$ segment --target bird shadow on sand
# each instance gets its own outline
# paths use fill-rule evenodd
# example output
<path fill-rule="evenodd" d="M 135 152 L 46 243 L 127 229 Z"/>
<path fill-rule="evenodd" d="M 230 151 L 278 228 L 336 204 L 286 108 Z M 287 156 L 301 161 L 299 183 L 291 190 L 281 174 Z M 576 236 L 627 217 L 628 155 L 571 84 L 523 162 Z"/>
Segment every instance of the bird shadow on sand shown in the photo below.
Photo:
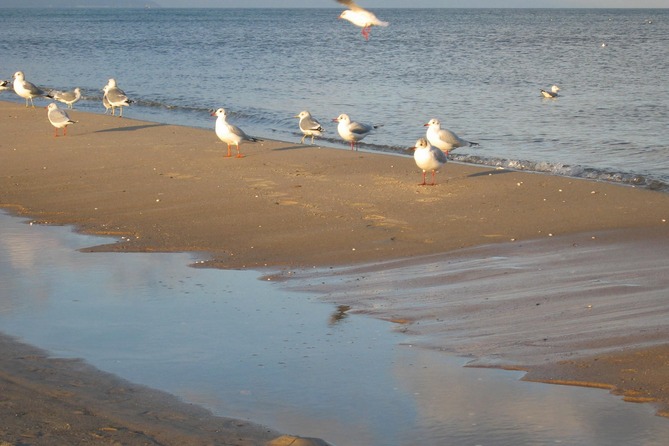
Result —
<path fill-rule="evenodd" d="M 282 151 L 291 150 L 304 149 L 318 147 L 320 146 L 310 145 L 305 145 L 299 144 L 301 145 L 288 146 L 284 147 L 280 147 L 272 149 L 272 151 Z"/>
<path fill-rule="evenodd" d="M 167 126 L 168 124 L 157 123 L 153 124 L 149 124 L 132 126 L 124 127 L 119 127 L 95 131 L 94 133 L 119 132 L 130 131 L 135 131 L 140 130 L 157 127 Z"/>
<path fill-rule="evenodd" d="M 495 175 L 510 173 L 512 173 L 512 171 L 511 170 L 503 169 L 497 169 L 495 170 L 485 171 L 474 173 L 467 176 L 471 178 L 473 177 L 477 177 Z"/>

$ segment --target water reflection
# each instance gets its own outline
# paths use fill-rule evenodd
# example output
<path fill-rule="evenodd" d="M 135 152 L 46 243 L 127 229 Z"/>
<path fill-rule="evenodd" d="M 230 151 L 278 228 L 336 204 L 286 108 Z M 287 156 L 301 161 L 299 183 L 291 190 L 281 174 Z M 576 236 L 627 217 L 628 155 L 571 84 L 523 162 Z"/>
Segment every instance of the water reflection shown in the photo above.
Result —
<path fill-rule="evenodd" d="M 97 367 L 130 380 L 167 391 L 224 415 L 254 420 L 288 433 L 322 437 L 337 445 L 478 444 L 512 445 L 562 442 L 568 444 L 663 444 L 659 439 L 669 438 L 669 422 L 653 416 L 651 406 L 623 404 L 607 392 L 519 382 L 519 373 L 465 368 L 462 360 L 408 345 L 412 338 L 392 332 L 390 324 L 351 313 L 346 305 L 334 307 L 319 303 L 316 295 L 288 292 L 272 281 L 258 280 L 258 271 L 225 271 L 187 268 L 192 259 L 188 254 L 133 254 L 79 253 L 76 249 L 101 243 L 99 238 L 74 234 L 67 228 L 29 226 L 15 219 L 0 214 L 0 325 L 3 331 L 61 356 L 84 358 Z"/>

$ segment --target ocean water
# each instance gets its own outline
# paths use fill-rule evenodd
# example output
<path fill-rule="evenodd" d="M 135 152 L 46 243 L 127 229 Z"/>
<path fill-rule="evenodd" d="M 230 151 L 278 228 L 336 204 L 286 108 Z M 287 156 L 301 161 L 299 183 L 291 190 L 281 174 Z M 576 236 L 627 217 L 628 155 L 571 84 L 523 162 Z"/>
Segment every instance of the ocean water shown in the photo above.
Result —
<path fill-rule="evenodd" d="M 425 133 L 423 124 L 434 117 L 462 137 L 480 143 L 480 149 L 462 149 L 452 153 L 454 160 L 620 182 L 669 191 L 669 86 L 669 10 L 583 9 L 564 10 L 550 9 L 380 9 L 375 12 L 391 26 L 374 30 L 366 43 L 355 26 L 337 19 L 340 9 L 71 9 L 3 9 L 0 19 L 0 78 L 10 79 L 15 70 L 23 70 L 30 81 L 47 88 L 69 89 L 79 85 L 86 95 L 76 108 L 103 113 L 100 90 L 112 76 L 136 103 L 123 116 L 213 129 L 209 110 L 225 106 L 231 113 L 231 120 L 253 136 L 291 141 L 298 140 L 296 113 L 307 108 L 328 130 L 321 144 L 344 148 L 331 119 L 344 112 L 359 121 L 384 125 L 363 141 L 363 149 L 399 152 Z M 540 98 L 539 89 L 559 84 L 562 97 L 549 100 Z M 0 100 L 21 101 L 12 91 L 0 93 Z"/>

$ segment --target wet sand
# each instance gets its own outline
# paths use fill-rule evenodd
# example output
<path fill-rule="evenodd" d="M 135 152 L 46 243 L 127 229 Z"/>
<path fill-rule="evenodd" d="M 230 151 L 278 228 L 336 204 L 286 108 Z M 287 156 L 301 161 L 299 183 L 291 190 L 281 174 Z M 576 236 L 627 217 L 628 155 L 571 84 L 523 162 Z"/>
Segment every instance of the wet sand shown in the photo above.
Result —
<path fill-rule="evenodd" d="M 542 239 L 572 245 L 571 236 L 585 238 L 614 231 L 618 240 L 668 240 L 669 194 L 588 181 L 449 163 L 438 175 L 436 187 L 418 187 L 421 175 L 411 157 L 325 148 L 274 141 L 242 145 L 243 159 L 224 158 L 225 148 L 212 131 L 138 121 L 72 111 L 71 116 L 80 122 L 71 126 L 66 137 L 55 138 L 43 108 L 28 109 L 18 104 L 0 102 L 0 207 L 43 224 L 74 225 L 79 231 L 116 237 L 109 244 L 90 248 L 96 251 L 142 252 L 161 251 L 197 251 L 207 261 L 199 266 L 230 268 L 268 267 L 285 273 L 315 267 L 323 268 L 373 264 L 394 259 L 421 264 L 425 257 L 485 245 L 494 256 L 496 246 Z M 531 360 L 533 349 L 527 345 L 525 358 L 501 357 L 496 366 L 528 367 L 530 378 L 562 382 L 607 384 L 622 392 L 632 392 L 628 369 L 661 374 L 669 349 L 665 332 L 654 337 L 651 347 L 642 332 L 631 342 L 612 341 L 606 357 L 579 354 L 577 359 L 554 357 L 548 366 Z M 16 396 L 3 400 L 2 408 L 49 395 L 59 389 L 56 381 L 50 386 L 15 386 Z M 664 381 L 650 379 L 644 396 L 668 404 L 669 396 Z M 24 432 L 32 436 L 55 431 L 53 425 L 32 431 L 18 423 L 4 426 L 5 432 Z M 577 352 L 590 352 L 587 339 L 565 339 L 565 348 Z M 268 438 L 261 427 L 261 435 L 236 443 L 226 434 L 232 444 L 262 444 Z M 4 373 L 3 385 L 12 386 L 16 377 L 11 368 Z M 70 406 L 62 402 L 62 419 L 76 415 Z M 60 367 L 64 361 L 43 360 L 39 367 Z M 397 321 L 417 321 L 412 314 L 397 314 Z M 125 421 L 112 427 L 138 431 Z M 207 444 L 193 431 L 193 444 Z M 411 145 L 420 134 L 400 143 Z M 519 306 L 518 315 L 531 311 Z M 618 365 L 633 360 L 634 367 Z M 30 359 L 19 354 L 19 363 Z M 9 356 L 3 353 L 3 367 Z"/>

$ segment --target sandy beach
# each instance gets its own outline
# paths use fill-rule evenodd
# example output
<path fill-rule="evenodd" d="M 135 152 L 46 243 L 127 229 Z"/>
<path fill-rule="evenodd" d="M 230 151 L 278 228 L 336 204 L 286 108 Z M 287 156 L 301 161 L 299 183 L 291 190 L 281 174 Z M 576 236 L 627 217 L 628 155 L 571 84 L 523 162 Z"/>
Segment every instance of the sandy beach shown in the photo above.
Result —
<path fill-rule="evenodd" d="M 70 116 L 79 122 L 70 126 L 67 136 L 55 138 L 44 108 L 29 109 L 20 104 L 0 102 L 0 207 L 40 224 L 71 225 L 86 233 L 113 236 L 108 244 L 89 248 L 93 251 L 140 252 L 200 252 L 203 266 L 234 269 L 266 267 L 283 273 L 311 268 L 372 267 L 391 260 L 419 264 L 427 257 L 483 247 L 482 256 L 497 256 L 496 246 L 547 241 L 557 250 L 594 238 L 609 245 L 666 246 L 669 234 L 669 194 L 604 183 L 450 163 L 438 174 L 436 187 L 420 187 L 421 174 L 410 156 L 361 152 L 269 140 L 241 146 L 244 159 L 225 158 L 226 147 L 213 132 L 214 121 L 209 116 L 212 131 L 71 111 Z M 13 438 L 9 444 L 56 444 L 64 437 L 69 444 L 88 444 L 99 434 L 100 444 L 114 441 L 124 444 L 210 444 L 212 437 L 201 437 L 203 429 L 185 423 L 171 438 L 154 436 L 144 414 L 160 411 L 159 419 L 199 420 L 212 416 L 188 406 L 163 415 L 167 403 L 133 388 L 133 396 L 148 408 L 130 413 L 118 405 L 113 392 L 107 392 L 106 413 L 97 409 L 94 385 L 75 385 L 81 379 L 99 379 L 112 389 L 132 388 L 129 383 L 106 383 L 115 378 L 95 373 L 81 364 L 53 359 L 3 338 L 0 373 L 2 419 L 13 420 L 0 428 L 0 438 Z M 606 349 L 593 349 L 586 340 L 567 337 L 560 342 L 561 352 L 583 352 L 572 356 L 517 354 L 526 351 L 517 343 L 508 351 L 500 347 L 497 366 L 529 370 L 527 379 L 608 388 L 632 401 L 656 402 L 661 415 L 669 415 L 669 389 L 666 385 L 669 346 L 667 330 L 612 339 Z M 227 419 L 217 435 L 229 444 L 263 444 L 280 434 Z M 414 331 L 413 323 L 429 317 L 446 317 L 450 308 L 435 304 L 423 314 L 399 306 L 373 317 L 392 319 Z M 35 424 L 16 414 L 38 414 L 37 399 L 50 400 L 45 413 L 60 417 L 57 422 Z M 669 307 L 660 302 L 648 313 L 634 316 L 639 319 L 669 315 Z M 496 352 L 429 345 L 473 357 Z M 654 293 L 666 290 L 666 262 L 658 270 Z M 534 304 L 517 309 L 517 318 L 521 318 Z M 400 143 L 411 146 L 420 134 Z M 83 417 L 91 423 L 75 429 Z M 23 372 L 30 369 L 37 377 L 31 378 Z M 36 441 L 44 437 L 52 438 L 52 443 Z M 611 298 L 603 293 L 598 303 Z"/>

